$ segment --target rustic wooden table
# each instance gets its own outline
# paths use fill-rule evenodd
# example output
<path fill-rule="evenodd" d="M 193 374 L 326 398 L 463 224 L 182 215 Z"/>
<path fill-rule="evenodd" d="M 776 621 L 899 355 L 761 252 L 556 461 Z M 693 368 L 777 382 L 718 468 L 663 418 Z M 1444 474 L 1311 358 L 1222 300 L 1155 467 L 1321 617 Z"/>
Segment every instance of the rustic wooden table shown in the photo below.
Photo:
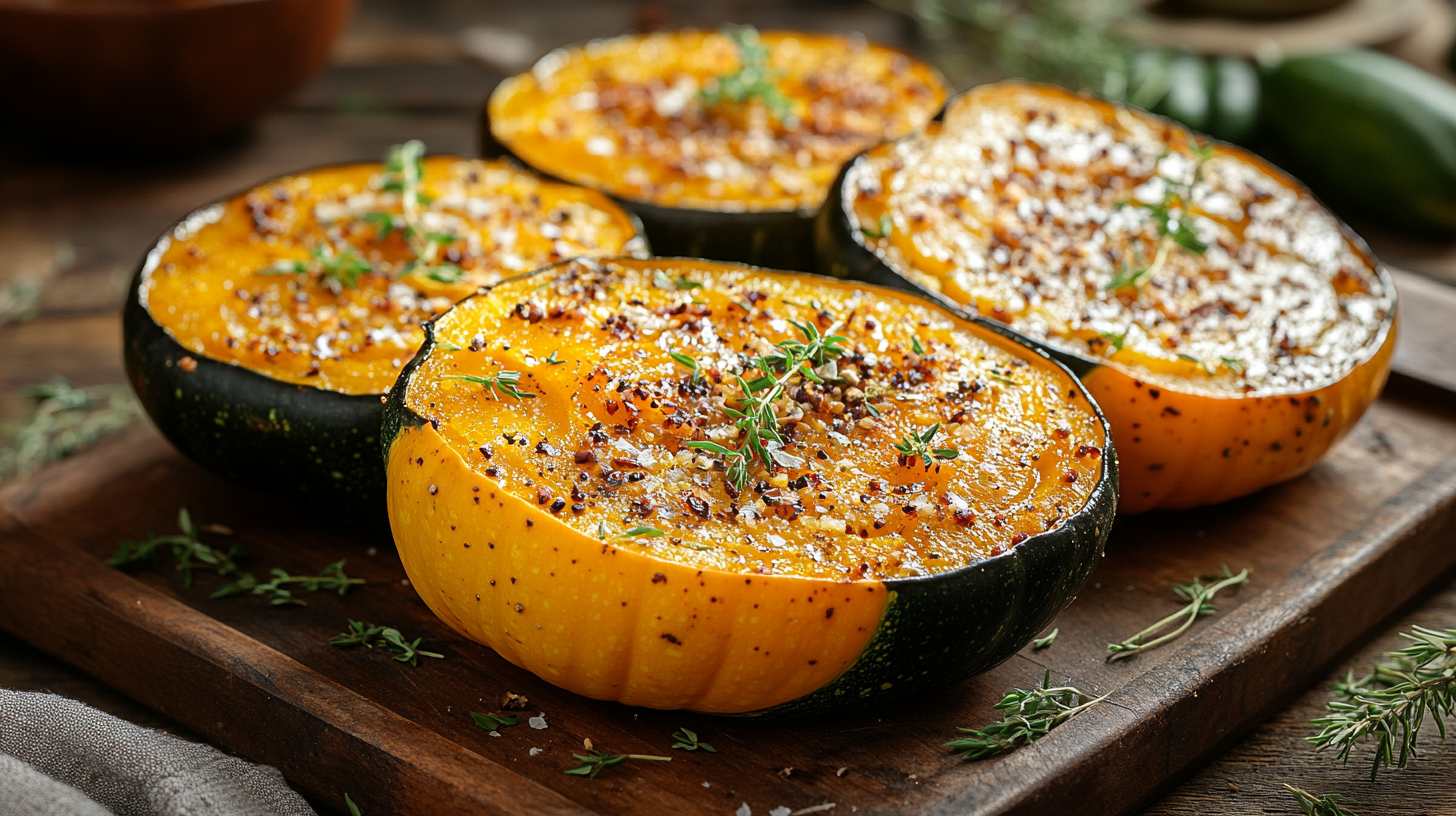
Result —
<path fill-rule="evenodd" d="M 142 249 L 174 219 L 197 204 L 277 173 L 330 161 L 376 157 L 391 143 L 421 137 L 433 151 L 473 153 L 477 108 L 496 82 L 554 45 L 649 25 L 713 24 L 729 19 L 760 25 L 860 31 L 875 39 L 902 43 L 910 36 L 903 20 L 868 4 L 823 0 L 814 4 L 574 2 L 508 4 L 499 2 L 366 0 L 330 68 L 292 101 L 229 143 L 186 156 L 147 161 L 96 160 L 83 152 L 51 150 L 0 135 L 0 287 L 24 278 L 43 287 L 36 318 L 0 327 L 0 419 L 17 419 L 28 408 L 17 389 L 59 374 L 80 385 L 121 381 L 119 311 L 125 285 Z M 1370 784 L 1363 761 L 1345 768 L 1333 757 L 1314 754 L 1304 743 L 1310 718 L 1322 712 L 1327 695 L 1323 684 L 1306 693 L 1188 779 L 1147 810 L 1147 814 L 1233 814 L 1298 812 L 1282 785 L 1345 793 L 1361 803 L 1360 813 L 1456 813 L 1456 746 L 1429 739 L 1415 765 Z M 8 635 L 0 634 L 0 687 L 47 690 L 77 698 L 138 723 L 192 737 L 186 730 Z M 1413 625 L 1456 629 L 1456 586 L 1447 586 L 1399 619 L 1329 677 L 1364 669 L 1381 653 L 1401 645 L 1396 633 Z M 1371 236 L 1384 260 L 1456 284 L 1456 245 L 1417 244 L 1376 233 Z M 1456 319 L 1456 290 L 1428 285 L 1420 296 L 1449 300 Z"/>

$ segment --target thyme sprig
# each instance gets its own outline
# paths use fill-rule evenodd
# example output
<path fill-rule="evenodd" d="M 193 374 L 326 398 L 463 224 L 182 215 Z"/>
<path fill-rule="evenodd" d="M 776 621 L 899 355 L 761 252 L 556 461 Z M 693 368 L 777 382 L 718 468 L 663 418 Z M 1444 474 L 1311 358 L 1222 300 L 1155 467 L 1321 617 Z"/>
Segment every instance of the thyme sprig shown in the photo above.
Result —
<path fill-rule="evenodd" d="M 351 247 L 339 252 L 331 244 L 322 243 L 310 248 L 310 261 L 280 261 L 258 270 L 258 274 L 270 275 L 303 274 L 317 273 L 336 295 L 345 287 L 356 287 L 360 276 L 373 272 L 373 267 Z"/>
<path fill-rule="evenodd" d="M 345 560 L 336 561 L 322 569 L 319 575 L 295 576 L 279 568 L 271 570 L 272 580 L 261 581 L 252 573 L 241 568 L 237 562 L 248 554 L 240 544 L 233 543 L 225 550 L 214 548 L 200 540 L 200 528 L 195 524 L 186 508 L 181 508 L 178 515 L 180 534 L 159 536 L 149 533 L 145 541 L 123 541 L 107 562 L 111 567 L 124 568 L 140 565 L 159 566 L 161 553 L 170 553 L 185 587 L 190 587 L 196 571 L 210 571 L 221 577 L 235 577 L 234 581 L 209 594 L 214 599 L 246 594 L 267 596 L 271 605 L 306 605 L 305 601 L 294 597 L 290 585 L 307 592 L 337 590 L 342 597 L 351 586 L 365 583 L 364 579 L 349 577 L 343 570 Z"/>
<path fill-rule="evenodd" d="M 1187 181 L 1158 176 L 1164 185 L 1163 196 L 1160 201 L 1150 203 L 1134 200 L 1123 202 L 1118 206 L 1130 206 L 1145 210 L 1151 215 L 1158 235 L 1157 249 L 1153 262 L 1142 268 L 1121 267 L 1105 289 L 1138 288 L 1157 275 L 1165 265 L 1171 249 L 1177 246 L 1194 255 L 1202 255 L 1209 247 L 1197 237 L 1190 211 L 1193 189 L 1202 179 L 1203 166 L 1213 156 L 1214 148 L 1212 144 L 1201 143 L 1194 146 L 1192 152 L 1194 163 L 1193 173 Z"/>
<path fill-rule="evenodd" d="M 455 379 L 475 383 L 483 386 L 499 401 L 499 394 L 503 393 L 517 400 L 534 398 L 538 395 L 533 393 L 520 391 L 518 387 L 522 373 L 514 371 L 503 371 L 493 377 L 470 375 L 444 375 L 441 379 Z"/>
<path fill-rule="evenodd" d="M 51 462 L 65 458 L 105 436 L 133 424 L 143 415 L 128 386 L 106 385 L 74 388 L 63 378 L 58 377 L 50 383 L 27 386 L 21 393 L 37 401 L 28 419 L 22 423 L 0 427 L 6 439 L 0 446 L 0 482 L 10 476 L 22 477 Z"/>
<path fill-rule="evenodd" d="M 1303 814 L 1307 816 L 1360 816 L 1343 806 L 1355 802 L 1339 794 L 1328 794 L 1318 795 L 1284 783 L 1284 788 L 1294 796 Z"/>
<path fill-rule="evenodd" d="M 209 597 L 220 598 L 243 594 L 268 596 L 270 605 L 307 605 L 303 600 L 294 597 L 292 591 L 283 587 L 287 585 L 296 585 L 303 591 L 337 590 L 342 597 L 350 586 L 366 583 L 363 579 L 349 577 L 342 571 L 346 560 L 342 559 L 323 568 L 317 576 L 294 576 L 279 568 L 270 569 L 272 580 L 260 581 L 250 572 L 242 572 L 238 579 L 213 592 Z"/>
<path fill-rule="evenodd" d="M 700 749 L 711 753 L 717 752 L 713 746 L 699 741 L 697 734 L 684 726 L 672 735 L 675 742 L 671 747 L 677 750 L 695 751 Z"/>
<path fill-rule="evenodd" d="M 772 351 L 754 360 L 747 369 L 759 371 L 759 375 L 750 381 L 740 375 L 737 380 L 741 392 L 738 408 L 724 408 L 739 431 L 743 442 L 735 449 L 710 441 L 690 441 L 688 447 L 715 454 L 725 463 L 727 480 L 737 493 L 747 486 L 753 461 L 758 461 L 766 468 L 774 468 L 773 452 L 783 445 L 775 404 L 797 377 L 821 384 L 825 380 L 813 370 L 844 354 L 848 338 L 833 333 L 840 324 L 835 322 L 824 334 L 813 323 L 789 321 L 803 336 L 803 340 L 793 338 L 780 341 Z"/>
<path fill-rule="evenodd" d="M 957 730 L 970 735 L 944 744 L 954 751 L 963 752 L 962 760 L 976 760 L 1008 752 L 1024 744 L 1029 744 L 1045 736 L 1055 727 L 1106 699 L 1106 695 L 1094 698 L 1072 686 L 1049 687 L 1050 673 L 1049 669 L 1044 676 L 1042 687 L 1028 690 L 1012 688 L 994 708 L 1003 713 L 1003 719 L 979 729 L 961 728 Z"/>
<path fill-rule="evenodd" d="M 1412 645 L 1390 654 L 1392 662 L 1376 665 L 1369 675 L 1357 679 L 1351 674 L 1331 688 L 1337 698 L 1328 703 L 1328 715 L 1311 721 L 1319 733 L 1306 739 L 1319 751 L 1335 749 L 1342 761 L 1347 761 L 1355 745 L 1369 737 L 1375 741 L 1375 753 L 1371 769 L 1372 782 L 1382 767 L 1405 767 L 1409 758 L 1416 756 L 1418 734 L 1429 712 L 1443 740 L 1446 735 L 1446 718 L 1456 716 L 1456 629 L 1438 631 L 1416 626 L 1410 633 L 1400 633 Z"/>
<path fill-rule="evenodd" d="M 348 630 L 330 639 L 330 645 L 342 647 L 363 646 L 367 648 L 378 648 L 392 655 L 394 660 L 417 666 L 419 657 L 443 658 L 444 655 L 417 648 L 424 638 L 419 638 L 409 641 L 395 628 L 358 621 L 348 620 Z"/>
<path fill-rule="evenodd" d="M 931 448 L 930 444 L 940 429 L 940 423 L 936 423 L 921 432 L 912 431 L 905 434 L 901 442 L 893 445 L 899 453 L 899 463 L 904 466 L 912 467 L 919 462 L 924 462 L 927 469 L 936 461 L 947 461 L 956 459 L 960 454 L 959 450 L 954 448 Z"/>
<path fill-rule="evenodd" d="M 387 192 L 395 192 L 400 194 L 402 231 L 413 257 L 403 268 L 401 275 L 418 274 L 442 283 L 454 283 L 464 279 L 465 272 L 453 264 L 435 262 L 439 252 L 444 245 L 459 240 L 459 236 L 449 233 L 429 230 L 424 227 L 420 210 L 430 202 L 423 190 L 425 145 L 421 140 L 415 139 L 389 148 L 384 161 L 384 171 L 380 190 Z M 390 216 L 389 227 L 380 226 L 380 237 L 386 237 L 397 222 Z"/>
<path fill-rule="evenodd" d="M 751 26 L 731 26 L 723 28 L 722 33 L 731 39 L 737 47 L 740 65 L 736 71 L 711 79 L 699 93 L 700 102 L 706 107 L 715 107 L 727 101 L 740 104 L 756 98 L 779 120 L 785 120 L 793 113 L 792 103 L 774 81 L 775 74 L 770 65 L 769 51 L 760 38 L 757 29 Z"/>
<path fill-rule="evenodd" d="M 586 776 L 594 778 L 605 768 L 622 763 L 628 759 L 632 759 L 656 761 L 671 761 L 671 757 L 637 754 L 613 754 L 597 750 L 591 750 L 588 755 L 572 754 L 582 764 L 564 772 L 568 774 Z"/>
<path fill-rule="evenodd" d="M 1214 614 L 1217 610 L 1211 602 L 1216 594 L 1225 589 L 1236 590 L 1247 582 L 1248 569 L 1234 575 L 1225 563 L 1220 575 L 1196 577 L 1187 582 L 1181 582 L 1173 584 L 1173 590 L 1177 597 L 1188 602 L 1186 606 L 1122 642 L 1108 645 L 1108 662 L 1128 657 L 1158 647 L 1179 637 L 1187 631 L 1198 618 Z M 1176 628 L 1159 636 L 1153 637 L 1176 624 Z"/>

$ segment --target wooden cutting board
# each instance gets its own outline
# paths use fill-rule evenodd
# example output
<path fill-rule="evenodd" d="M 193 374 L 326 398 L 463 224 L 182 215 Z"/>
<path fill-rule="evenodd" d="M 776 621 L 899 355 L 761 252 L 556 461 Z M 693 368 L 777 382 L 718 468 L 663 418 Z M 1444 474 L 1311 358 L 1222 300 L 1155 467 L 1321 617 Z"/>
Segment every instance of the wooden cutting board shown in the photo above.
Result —
<path fill-rule="evenodd" d="M 825 718 L 768 722 L 629 708 L 564 693 L 454 634 L 434 618 L 408 585 L 387 534 L 349 529 L 272 498 L 218 481 L 180 457 L 151 429 L 137 429 L 0 492 L 0 626 L 246 757 L 278 766 L 296 786 L 338 807 L 347 793 L 366 813 L 621 813 L 714 814 L 789 812 L 1114 814 L 1137 809 L 1292 698 L 1412 600 L 1456 568 L 1456 342 L 1456 295 L 1439 285 L 1401 276 L 1403 331 L 1392 388 L 1324 462 L 1304 478 L 1222 506 L 1121 519 L 1093 580 L 1057 622 L 1061 636 L 1044 652 L 1025 651 L 990 672 L 910 702 Z M 311 593 L 306 607 L 268 607 L 261 597 L 207 598 L 223 581 L 204 574 L 188 589 L 169 568 L 123 573 L 103 563 L 121 540 L 174 531 L 176 512 L 185 505 L 198 520 L 226 525 L 234 536 L 203 536 L 213 544 L 241 543 L 250 553 L 243 566 L 261 574 L 274 566 L 303 574 L 345 557 L 348 573 L 368 580 L 347 595 Z M 1006 688 L 1038 684 L 1045 673 L 1109 699 L 1030 747 L 990 761 L 965 763 L 942 746 L 959 726 L 982 727 Z M 1218 600 L 1219 613 L 1167 647 L 1113 665 L 1104 648 L 1178 608 L 1170 584 L 1217 568 L 1251 569 L 1247 590 Z M 373 651 L 329 646 L 349 618 L 392 625 L 447 656 L 412 668 Z M 471 722 L 469 711 L 493 712 L 503 692 L 523 694 L 549 727 L 537 731 L 523 722 L 492 737 Z M 673 762 L 627 761 L 592 779 L 566 775 L 585 739 L 610 752 L 671 755 Z M 686 725 L 718 753 L 672 751 L 672 732 Z"/>

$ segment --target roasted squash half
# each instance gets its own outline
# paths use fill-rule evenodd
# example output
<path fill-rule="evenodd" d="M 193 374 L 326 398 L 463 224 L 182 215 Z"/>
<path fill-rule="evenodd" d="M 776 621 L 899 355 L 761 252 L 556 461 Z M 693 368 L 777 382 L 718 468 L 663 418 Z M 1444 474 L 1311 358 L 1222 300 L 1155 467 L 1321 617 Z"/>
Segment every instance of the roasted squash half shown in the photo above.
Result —
<path fill-rule="evenodd" d="M 504 81 L 489 98 L 482 129 L 483 155 L 511 154 L 542 173 L 609 193 L 640 216 L 657 254 L 730 260 L 808 271 L 813 265 L 812 220 L 841 164 L 871 145 L 915 131 L 931 120 L 946 100 L 947 87 L 936 70 L 900 52 L 850 37 L 734 28 L 720 33 L 694 30 L 617 37 L 551 52 L 529 71 Z"/>
<path fill-rule="evenodd" d="M 509 281 L 464 301 L 430 325 L 427 343 L 390 393 L 385 422 L 390 523 L 405 569 L 422 598 L 448 625 L 554 684 L 591 697 L 650 707 L 726 713 L 804 712 L 878 701 L 963 677 L 1006 660 L 1070 602 L 1100 557 L 1115 510 L 1116 459 L 1098 409 L 1067 369 L 1030 347 L 912 296 L 866 285 L 703 261 L 654 259 L 569 262 Z"/>
<path fill-rule="evenodd" d="M 1241 496 L 1305 472 L 1358 420 L 1386 382 L 1395 336 L 1396 304 L 1393 280 L 1361 241 L 1292 178 L 1246 150 L 1205 140 L 1167 119 L 1049 86 L 1007 83 L 978 88 L 951 102 L 942 126 L 869 150 L 847 165 L 816 226 L 821 271 L 914 289 L 1012 328 L 1044 345 L 1079 375 L 1109 418 L 1122 458 L 1122 513 L 1202 505 Z"/>
<path fill-rule="evenodd" d="M 185 454 L 228 479 L 317 501 L 369 508 L 382 519 L 384 479 L 378 444 L 383 395 L 424 340 L 421 324 L 480 287 L 569 255 L 645 253 L 635 219 L 598 192 L 542 181 L 512 164 L 419 156 L 423 146 L 413 142 L 394 151 L 389 162 L 326 167 L 275 179 L 190 214 L 156 242 L 134 278 L 124 316 L 125 360 L 130 380 L 157 427 Z"/>

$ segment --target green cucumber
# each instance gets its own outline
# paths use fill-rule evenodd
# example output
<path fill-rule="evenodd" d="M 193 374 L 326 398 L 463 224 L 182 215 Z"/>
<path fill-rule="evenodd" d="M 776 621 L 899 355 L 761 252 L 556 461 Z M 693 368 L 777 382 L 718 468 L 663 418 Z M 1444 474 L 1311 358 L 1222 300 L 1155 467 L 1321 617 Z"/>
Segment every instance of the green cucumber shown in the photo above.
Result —
<path fill-rule="evenodd" d="M 1353 50 L 1293 57 L 1264 70 L 1262 130 L 1287 167 L 1334 206 L 1404 230 L 1436 234 L 1456 233 L 1456 87 L 1401 60 L 1371 50 Z"/>

